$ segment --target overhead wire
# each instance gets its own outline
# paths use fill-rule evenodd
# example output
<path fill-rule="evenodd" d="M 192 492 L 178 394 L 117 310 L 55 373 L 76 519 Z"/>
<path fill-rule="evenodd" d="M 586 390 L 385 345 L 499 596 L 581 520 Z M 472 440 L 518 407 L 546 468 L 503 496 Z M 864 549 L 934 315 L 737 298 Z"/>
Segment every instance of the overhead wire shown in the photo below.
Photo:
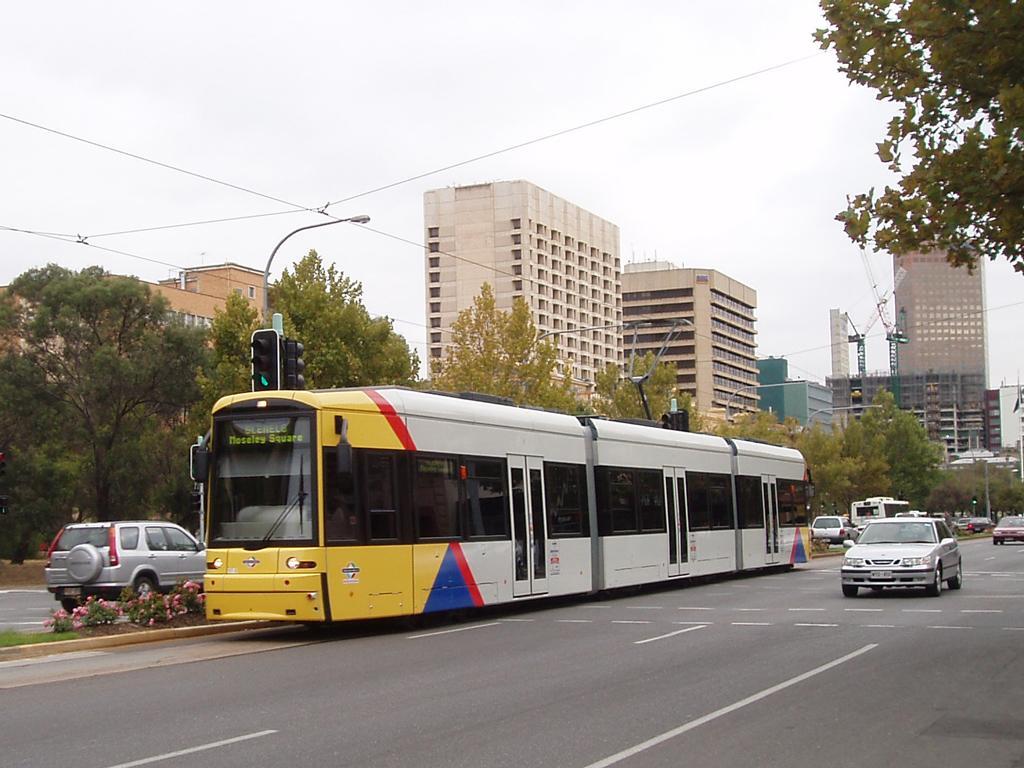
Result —
<path fill-rule="evenodd" d="M 318 208 L 303 205 L 236 184 L 78 136 L 11 115 L 0 113 L 0 117 L 27 126 L 203 180 L 291 206 L 291 210 L 227 217 L 90 234 L 91 238 L 105 237 L 238 221 L 247 219 L 301 212 L 319 213 L 333 217 L 327 212 L 327 208 L 400 186 L 440 173 L 618 119 L 797 64 L 822 55 L 821 51 L 749 72 L 717 82 L 550 133 L 369 189 L 328 203 Z"/>

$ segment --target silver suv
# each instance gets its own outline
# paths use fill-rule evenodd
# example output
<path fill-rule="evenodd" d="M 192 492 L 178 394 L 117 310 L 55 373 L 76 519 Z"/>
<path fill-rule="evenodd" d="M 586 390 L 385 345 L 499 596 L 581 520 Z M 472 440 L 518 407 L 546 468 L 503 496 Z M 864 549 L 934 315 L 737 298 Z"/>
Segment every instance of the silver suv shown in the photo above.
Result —
<path fill-rule="evenodd" d="M 177 583 L 187 580 L 202 582 L 206 567 L 204 547 L 180 526 L 162 520 L 67 524 L 58 534 L 49 549 L 45 571 L 48 589 L 67 611 L 73 610 L 82 599 L 91 595 L 115 599 L 125 587 L 131 587 L 141 596 L 156 590 L 169 592 Z"/>

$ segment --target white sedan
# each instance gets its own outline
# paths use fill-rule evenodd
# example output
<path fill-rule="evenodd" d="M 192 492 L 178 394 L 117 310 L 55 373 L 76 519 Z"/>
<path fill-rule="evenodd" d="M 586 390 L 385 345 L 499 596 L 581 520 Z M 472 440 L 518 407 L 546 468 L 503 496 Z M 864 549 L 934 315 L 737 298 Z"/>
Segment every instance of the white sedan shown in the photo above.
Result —
<path fill-rule="evenodd" d="M 963 583 L 963 571 L 961 555 L 956 539 L 944 520 L 931 518 L 886 518 L 872 521 L 866 526 L 856 544 L 850 543 L 842 564 L 841 577 L 843 595 L 854 598 L 862 586 L 877 590 L 893 587 L 924 587 L 928 595 L 939 596 L 945 582 L 952 589 L 960 589 Z"/>

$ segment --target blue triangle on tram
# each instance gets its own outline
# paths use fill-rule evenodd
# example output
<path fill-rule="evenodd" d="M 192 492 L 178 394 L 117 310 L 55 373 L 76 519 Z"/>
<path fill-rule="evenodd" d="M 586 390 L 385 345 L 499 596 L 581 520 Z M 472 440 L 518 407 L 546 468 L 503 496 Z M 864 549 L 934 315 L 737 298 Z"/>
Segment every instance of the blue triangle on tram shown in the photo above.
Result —
<path fill-rule="evenodd" d="M 804 563 L 808 562 L 806 551 L 804 545 L 804 540 L 799 528 L 795 532 L 795 537 L 794 546 L 791 563 Z"/>
<path fill-rule="evenodd" d="M 440 611 L 474 607 L 474 603 L 468 587 L 456 560 L 452 548 L 448 546 L 429 596 L 424 607 L 424 612 Z"/>

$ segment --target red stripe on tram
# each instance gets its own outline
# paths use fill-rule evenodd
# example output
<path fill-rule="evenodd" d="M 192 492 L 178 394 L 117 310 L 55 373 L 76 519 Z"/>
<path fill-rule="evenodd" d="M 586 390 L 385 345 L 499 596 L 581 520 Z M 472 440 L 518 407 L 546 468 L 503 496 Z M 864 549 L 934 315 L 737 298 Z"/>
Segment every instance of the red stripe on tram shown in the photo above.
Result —
<path fill-rule="evenodd" d="M 461 548 L 461 544 L 457 542 L 453 542 L 449 545 L 473 603 L 477 607 L 482 607 L 484 602 L 467 561 Z"/>
<path fill-rule="evenodd" d="M 364 390 L 378 408 L 389 424 L 405 450 L 416 450 L 415 444 L 403 420 L 399 417 L 394 408 L 380 393 L 372 389 Z"/>

